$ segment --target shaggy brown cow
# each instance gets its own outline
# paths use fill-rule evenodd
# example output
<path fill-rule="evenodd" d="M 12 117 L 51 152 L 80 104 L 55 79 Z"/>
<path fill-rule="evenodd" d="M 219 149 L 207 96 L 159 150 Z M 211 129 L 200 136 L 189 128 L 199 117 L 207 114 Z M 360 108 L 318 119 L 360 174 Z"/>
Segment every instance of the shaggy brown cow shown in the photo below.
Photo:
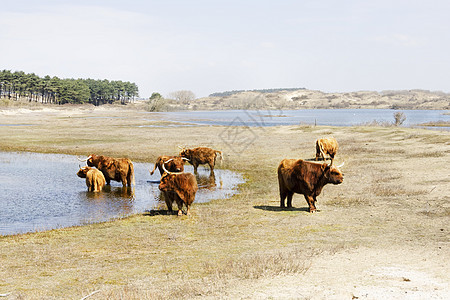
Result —
<path fill-rule="evenodd" d="M 152 176 L 153 175 L 156 169 L 157 168 L 158 168 L 161 175 L 163 175 L 164 171 L 162 167 L 163 163 L 164 164 L 167 170 L 171 172 L 183 172 L 184 170 L 184 161 L 189 159 L 187 159 L 179 156 L 171 156 L 163 155 L 158 157 L 153 170 L 149 172 Z"/>
<path fill-rule="evenodd" d="M 338 144 L 335 138 L 323 138 L 322 139 L 318 139 L 316 142 L 316 156 L 315 160 L 317 161 L 321 156 L 325 161 L 325 154 L 326 154 L 330 155 L 331 161 L 330 165 L 332 165 L 336 154 L 338 149 Z"/>
<path fill-rule="evenodd" d="M 339 184 L 343 182 L 343 175 L 338 167 L 329 165 L 325 163 L 321 164 L 312 162 L 305 161 L 300 159 L 283 159 L 279 165 L 278 170 L 278 175 L 280 198 L 280 207 L 285 207 L 284 201 L 287 196 L 287 207 L 292 207 L 292 198 L 294 193 L 303 194 L 309 206 L 309 211 L 313 213 L 316 209 L 315 204 L 317 195 L 319 196 L 324 186 L 329 183 L 335 184 Z"/>
<path fill-rule="evenodd" d="M 134 170 L 133 164 L 130 159 L 126 158 L 118 158 L 118 159 L 105 156 L 92 154 L 87 158 L 83 160 L 80 159 L 80 161 L 86 161 L 88 166 L 95 167 L 100 170 L 103 174 L 105 178 L 107 184 L 110 185 L 111 180 L 122 182 L 122 186 L 130 186 L 135 183 Z"/>
<path fill-rule="evenodd" d="M 200 164 L 208 164 L 210 168 L 210 172 L 213 173 L 216 160 L 217 156 L 220 156 L 221 162 L 223 158 L 221 151 L 216 150 L 206 147 L 198 147 L 193 149 L 183 148 L 180 152 L 180 156 L 188 159 L 190 164 L 192 164 L 194 168 L 194 173 L 197 173 L 197 169 Z"/>
<path fill-rule="evenodd" d="M 194 175 L 190 173 L 178 173 L 168 172 L 165 169 L 165 172 L 161 178 L 161 181 L 159 185 L 159 189 L 164 193 L 165 200 L 167 207 L 170 212 L 172 211 L 172 203 L 175 201 L 178 207 L 178 216 L 180 216 L 184 213 L 182 211 L 183 203 L 186 205 L 187 209 L 186 215 L 190 215 L 190 205 L 194 202 L 196 193 L 198 189 L 197 181 Z M 163 165 L 163 170 L 164 168 L 164 163 Z"/>
<path fill-rule="evenodd" d="M 77 175 L 81 178 L 86 178 L 86 184 L 88 188 L 88 191 L 97 192 L 101 192 L 106 183 L 105 178 L 102 172 L 97 169 L 86 166 L 81 168 L 80 169 L 77 173 Z"/>

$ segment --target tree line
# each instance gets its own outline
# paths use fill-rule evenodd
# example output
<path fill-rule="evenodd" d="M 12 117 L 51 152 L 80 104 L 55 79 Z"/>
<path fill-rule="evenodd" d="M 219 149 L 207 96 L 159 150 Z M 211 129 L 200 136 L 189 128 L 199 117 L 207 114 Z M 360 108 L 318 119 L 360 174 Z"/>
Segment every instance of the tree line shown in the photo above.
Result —
<path fill-rule="evenodd" d="M 0 73 L 0 98 L 7 98 L 16 100 L 20 98 L 25 98 L 31 101 L 46 103 L 63 104 L 68 103 L 77 104 L 90 103 L 95 105 L 110 104 L 119 100 L 123 105 L 138 97 L 138 88 L 136 84 L 130 82 L 102 80 L 86 79 L 61 79 L 55 76 L 53 77 L 48 76 L 40 77 L 33 73 L 28 74 L 24 72 L 20 71 L 11 72 L 10 70 L 2 70 Z"/>

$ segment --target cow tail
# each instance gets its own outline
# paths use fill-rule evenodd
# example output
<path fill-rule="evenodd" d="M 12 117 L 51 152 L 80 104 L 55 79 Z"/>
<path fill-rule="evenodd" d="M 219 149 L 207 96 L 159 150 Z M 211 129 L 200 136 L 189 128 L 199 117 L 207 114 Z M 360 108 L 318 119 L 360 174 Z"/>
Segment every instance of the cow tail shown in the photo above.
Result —
<path fill-rule="evenodd" d="M 152 171 L 148 170 L 150 171 L 150 175 L 153 175 L 157 167 L 158 163 L 159 162 L 156 162 L 153 170 Z"/>
<path fill-rule="evenodd" d="M 223 160 L 223 155 L 222 151 L 220 151 L 216 150 L 216 158 L 218 153 L 218 156 L 220 156 L 220 163 L 222 166 Z"/>
<path fill-rule="evenodd" d="M 134 185 L 135 185 L 135 181 L 134 168 L 133 164 L 131 161 L 129 162 L 130 170 L 131 184 Z"/>

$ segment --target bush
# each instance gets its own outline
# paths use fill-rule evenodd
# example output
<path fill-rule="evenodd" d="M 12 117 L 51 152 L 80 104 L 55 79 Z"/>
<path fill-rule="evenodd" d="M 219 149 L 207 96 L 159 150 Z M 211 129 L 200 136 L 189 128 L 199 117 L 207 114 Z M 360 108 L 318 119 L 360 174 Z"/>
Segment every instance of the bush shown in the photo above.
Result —
<path fill-rule="evenodd" d="M 402 112 L 397 112 L 395 113 L 394 114 L 394 121 L 395 119 L 394 124 L 395 126 L 399 126 L 403 124 L 406 119 L 406 115 Z"/>

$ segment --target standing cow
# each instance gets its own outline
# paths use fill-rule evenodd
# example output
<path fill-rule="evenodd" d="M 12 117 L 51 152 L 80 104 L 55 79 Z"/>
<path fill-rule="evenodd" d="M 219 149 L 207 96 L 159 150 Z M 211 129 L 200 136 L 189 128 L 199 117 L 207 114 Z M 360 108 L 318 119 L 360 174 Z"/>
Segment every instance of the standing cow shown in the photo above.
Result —
<path fill-rule="evenodd" d="M 105 178 L 107 184 L 110 185 L 110 180 L 121 182 L 123 186 L 130 186 L 135 183 L 134 170 L 133 164 L 130 159 L 126 158 L 118 158 L 118 159 L 100 155 L 91 154 L 89 157 L 83 160 L 79 159 L 81 161 L 86 161 L 88 166 L 95 167 L 100 170 L 103 174 Z"/>
<path fill-rule="evenodd" d="M 163 168 L 165 172 L 161 178 L 161 181 L 159 185 L 159 188 L 164 194 L 166 204 L 170 213 L 172 210 L 172 206 L 173 202 L 176 202 L 178 207 L 178 216 L 181 216 L 183 214 L 182 209 L 184 203 L 187 208 L 186 214 L 189 215 L 190 213 L 190 205 L 194 202 L 196 193 L 198 189 L 197 181 L 194 175 L 190 173 L 178 173 L 168 172 L 165 168 L 163 163 Z"/>
<path fill-rule="evenodd" d="M 285 200 L 287 196 L 287 207 L 292 207 L 292 198 L 294 193 L 303 194 L 309 206 L 309 212 L 314 212 L 316 208 L 315 204 L 317 195 L 319 196 L 324 186 L 329 183 L 335 184 L 339 184 L 343 182 L 343 175 L 339 168 L 325 163 L 321 164 L 312 162 L 305 161 L 300 159 L 283 159 L 278 167 L 278 177 L 280 197 L 280 207 L 285 207 Z"/>
<path fill-rule="evenodd" d="M 97 169 L 86 166 L 81 168 L 80 169 L 77 173 L 77 175 L 81 178 L 86 178 L 86 184 L 88 188 L 88 191 L 95 192 L 101 192 L 106 183 L 105 178 L 102 172 Z"/>
<path fill-rule="evenodd" d="M 321 138 L 316 141 L 316 155 L 315 160 L 317 161 L 321 156 L 325 161 L 325 154 L 326 154 L 330 155 L 331 161 L 330 165 L 332 165 L 336 154 L 338 149 L 338 144 L 335 138 Z"/>
<path fill-rule="evenodd" d="M 171 172 L 183 172 L 184 170 L 184 161 L 189 159 L 183 157 L 177 156 L 171 156 L 163 155 L 158 157 L 153 170 L 151 172 L 150 170 L 150 175 L 153 175 L 156 169 L 157 168 L 158 168 L 161 176 L 163 175 L 164 171 L 162 167 L 163 163 L 164 164 L 166 169 Z"/>
<path fill-rule="evenodd" d="M 191 149 L 186 148 L 182 148 L 181 153 L 180 151 L 180 156 L 188 159 L 189 163 L 193 165 L 194 169 L 194 173 L 197 173 L 197 169 L 200 164 L 208 164 L 210 168 L 211 175 L 214 171 L 214 168 L 217 156 L 219 156 L 221 160 L 223 159 L 222 152 L 217 150 L 212 149 L 207 147 L 198 147 Z"/>

